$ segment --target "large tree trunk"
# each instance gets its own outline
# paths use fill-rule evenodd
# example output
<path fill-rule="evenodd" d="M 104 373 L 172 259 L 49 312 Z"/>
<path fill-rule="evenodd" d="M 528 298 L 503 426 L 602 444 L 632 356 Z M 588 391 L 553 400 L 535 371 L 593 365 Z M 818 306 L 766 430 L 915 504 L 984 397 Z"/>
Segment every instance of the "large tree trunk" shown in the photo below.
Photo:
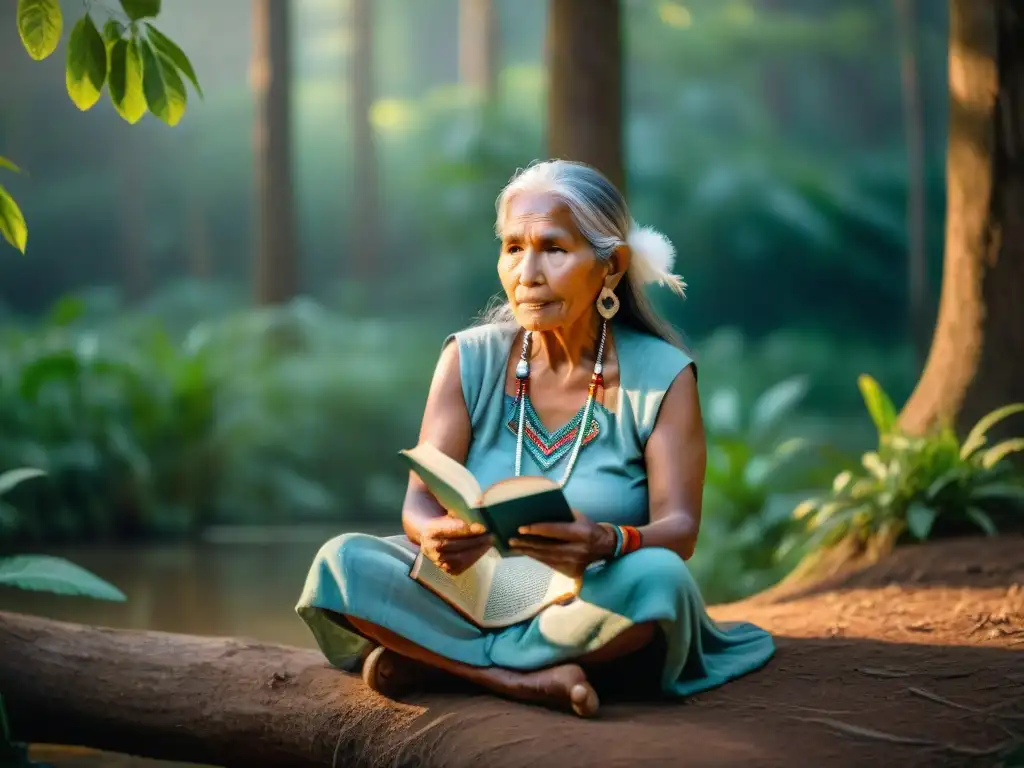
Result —
<path fill-rule="evenodd" d="M 254 139 L 258 197 L 257 224 L 260 234 L 258 246 L 254 291 L 256 301 L 262 304 L 284 303 L 298 292 L 298 264 L 291 148 L 291 34 L 290 23 L 291 3 L 287 0 L 253 0 L 254 31 L 251 75 L 256 104 Z"/>
<path fill-rule="evenodd" d="M 1024 401 L 1024 21 L 1021 8 L 1012 0 L 951 0 L 951 29 L 949 71 L 951 99 L 948 160 L 948 199 L 945 262 L 937 327 L 922 376 L 900 416 L 901 427 L 918 434 L 947 419 L 962 432 L 988 411 L 1010 402 Z M 1006 421 L 992 436 L 1002 436 L 1020 426 Z"/>
<path fill-rule="evenodd" d="M 496 94 L 498 49 L 496 14 L 493 0 L 460 0 L 458 41 L 459 45 L 459 63 L 460 81 L 478 93 L 486 103 L 491 101 Z"/>
<path fill-rule="evenodd" d="M 625 182 L 623 151 L 622 37 L 620 0 L 549 0 L 547 40 L 549 77 L 548 100 L 548 152 L 551 157 L 579 161 L 595 166 L 622 190 Z"/>
<path fill-rule="evenodd" d="M 894 0 L 898 36 L 905 143 L 907 158 L 908 197 L 907 201 L 909 334 L 920 365 L 927 351 L 928 311 L 926 217 L 927 208 L 925 166 L 925 147 L 924 124 L 917 36 L 917 0 Z"/>
<path fill-rule="evenodd" d="M 378 261 L 383 255 L 378 245 L 381 238 L 378 221 L 379 200 L 376 145 L 371 118 L 371 111 L 374 95 L 374 25 L 372 0 L 350 0 L 350 18 L 352 46 L 350 70 L 352 137 L 352 175 L 349 263 L 354 266 L 352 277 L 362 280 L 370 280 L 386 273 L 386 267 Z"/>

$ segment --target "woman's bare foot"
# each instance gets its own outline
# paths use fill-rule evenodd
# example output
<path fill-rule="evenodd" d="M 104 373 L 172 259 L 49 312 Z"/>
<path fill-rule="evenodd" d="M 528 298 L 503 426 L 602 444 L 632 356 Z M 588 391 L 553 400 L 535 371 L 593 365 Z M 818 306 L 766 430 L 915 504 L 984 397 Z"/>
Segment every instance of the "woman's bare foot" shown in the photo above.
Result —
<path fill-rule="evenodd" d="M 589 682 L 583 669 L 577 664 L 565 664 L 559 666 L 527 673 L 508 672 L 508 684 L 505 692 L 512 697 L 543 704 L 560 709 L 570 708 L 579 717 L 593 717 L 599 708 L 599 700 L 596 692 Z"/>

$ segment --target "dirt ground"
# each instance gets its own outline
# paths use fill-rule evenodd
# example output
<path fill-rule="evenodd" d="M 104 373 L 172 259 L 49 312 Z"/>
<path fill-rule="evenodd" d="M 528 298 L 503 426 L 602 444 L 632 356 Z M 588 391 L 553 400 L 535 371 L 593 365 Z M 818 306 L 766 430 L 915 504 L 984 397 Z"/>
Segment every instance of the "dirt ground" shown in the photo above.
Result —
<path fill-rule="evenodd" d="M 585 721 L 480 695 L 425 694 L 407 703 L 423 708 L 432 735 L 424 766 L 555 766 L 561 768 L 619 766 L 865 766 L 875 763 L 904 766 L 1024 765 L 1024 537 L 966 540 L 904 549 L 877 566 L 800 591 L 769 594 L 710 610 L 718 621 L 748 620 L 770 629 L 777 637 L 778 653 L 765 669 L 683 703 L 606 703 L 598 720 Z M 104 754 L 36 747 L 33 755 L 62 767 L 143 768 L 169 765 Z M 366 692 L 368 707 L 381 708 L 373 693 Z"/>

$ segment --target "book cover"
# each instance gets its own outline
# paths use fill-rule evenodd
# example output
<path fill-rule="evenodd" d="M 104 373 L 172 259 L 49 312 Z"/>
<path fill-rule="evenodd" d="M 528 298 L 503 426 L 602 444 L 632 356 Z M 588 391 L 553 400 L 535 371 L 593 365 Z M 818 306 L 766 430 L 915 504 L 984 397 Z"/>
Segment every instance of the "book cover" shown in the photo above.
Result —
<path fill-rule="evenodd" d="M 520 476 L 501 480 L 483 490 L 473 475 L 461 464 L 428 443 L 422 443 L 414 448 L 399 452 L 447 511 L 469 523 L 480 522 L 493 537 L 495 546 L 503 555 L 508 553 L 510 539 L 516 537 L 521 526 L 544 522 L 573 522 L 575 517 L 559 484 L 549 478 L 541 476 Z"/>

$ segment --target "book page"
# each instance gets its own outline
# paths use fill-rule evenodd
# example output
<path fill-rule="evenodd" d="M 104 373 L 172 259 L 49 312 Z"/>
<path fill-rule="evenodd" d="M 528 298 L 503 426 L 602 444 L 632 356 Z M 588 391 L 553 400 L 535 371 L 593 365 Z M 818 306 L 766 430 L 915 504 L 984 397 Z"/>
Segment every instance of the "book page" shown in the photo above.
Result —
<path fill-rule="evenodd" d="M 481 494 L 480 486 L 468 469 L 429 443 L 421 443 L 414 448 L 398 452 L 409 464 L 411 469 L 424 483 L 442 506 L 468 522 L 483 522 L 474 508 L 478 504 Z"/>
<path fill-rule="evenodd" d="M 521 476 L 501 480 L 490 486 L 483 494 L 482 502 L 485 506 L 496 505 L 508 500 L 532 495 L 556 489 L 560 487 L 555 481 L 543 476 Z"/>
<path fill-rule="evenodd" d="M 484 626 L 506 626 L 530 618 L 550 602 L 565 594 L 576 594 L 577 588 L 575 580 L 530 557 L 516 556 L 501 559 L 495 567 L 482 619 Z"/>
<path fill-rule="evenodd" d="M 446 601 L 473 621 L 479 623 L 487 601 L 488 588 L 496 566 L 501 559 L 494 550 L 490 550 L 473 566 L 457 576 L 446 573 L 423 555 L 419 556 L 412 572 L 414 578 L 435 592 Z"/>

